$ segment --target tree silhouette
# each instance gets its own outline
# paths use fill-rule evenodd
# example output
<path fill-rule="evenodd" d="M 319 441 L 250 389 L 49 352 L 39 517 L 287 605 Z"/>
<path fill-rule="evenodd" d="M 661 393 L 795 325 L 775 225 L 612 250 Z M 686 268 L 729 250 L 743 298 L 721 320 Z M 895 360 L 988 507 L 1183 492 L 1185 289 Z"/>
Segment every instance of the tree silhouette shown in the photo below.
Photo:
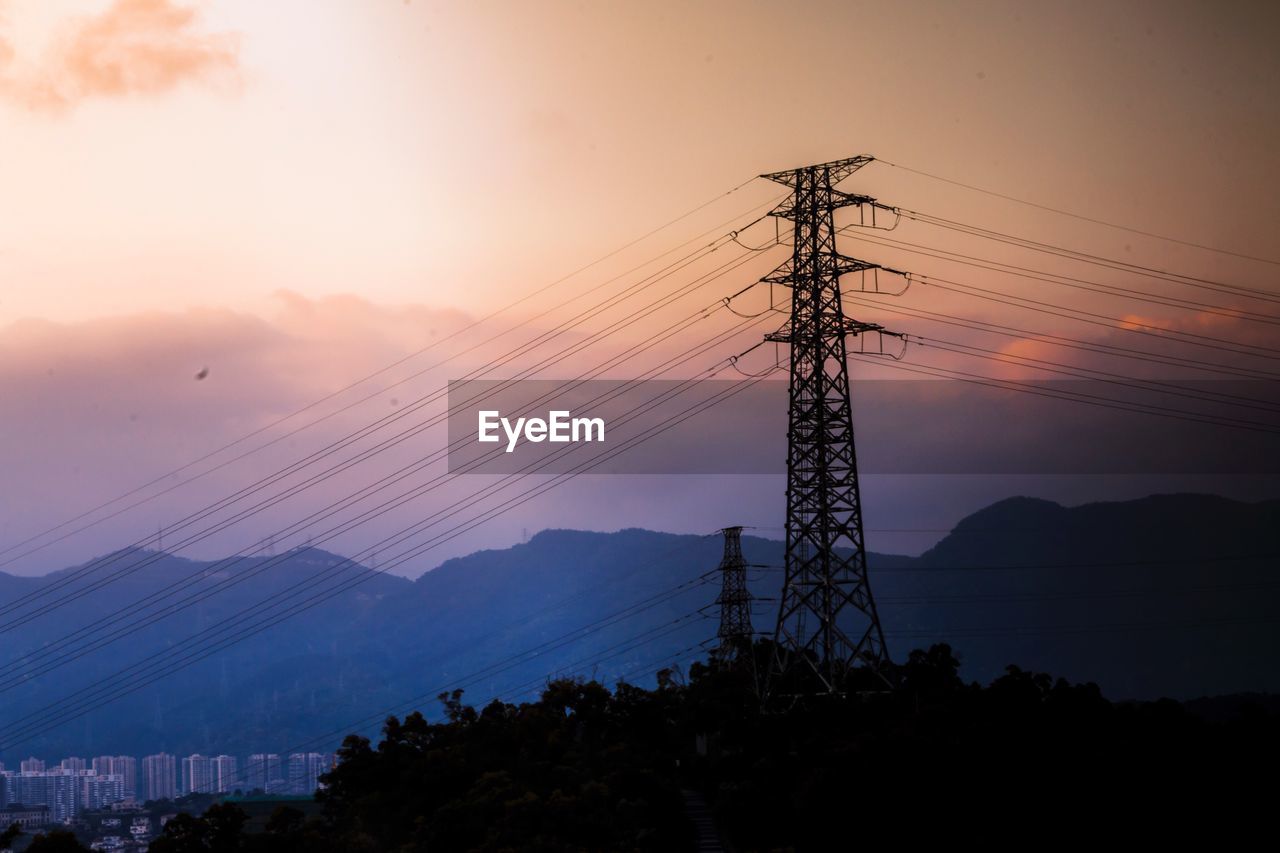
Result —
<path fill-rule="evenodd" d="M 1064 825 L 1081 826 L 1111 810 L 1109 827 L 1134 818 L 1124 807 L 1152 795 L 1180 821 L 1233 812 L 1232 830 L 1258 824 L 1270 813 L 1262 786 L 1247 782 L 1280 758 L 1280 730 L 1275 715 L 1256 705 L 1233 722 L 1210 725 L 1176 702 L 1111 704 L 1093 684 L 1077 684 L 1013 666 L 987 687 L 961 680 L 959 656 L 946 644 L 911 652 L 888 680 L 865 690 L 851 677 L 843 694 L 799 699 L 783 707 L 762 707 L 752 669 L 717 659 L 691 665 L 685 678 L 659 677 L 655 690 L 621 682 L 612 690 L 594 681 L 552 679 L 535 702 L 512 704 L 495 700 L 477 711 L 458 690 L 441 694 L 438 722 L 418 712 L 386 719 L 379 742 L 350 735 L 317 796 L 321 812 L 308 818 L 295 809 L 278 808 L 262 833 L 246 834 L 244 814 L 232 804 L 214 805 L 202 817 L 178 816 L 151 847 L 157 853 L 236 850 L 322 853 L 392 851 L 657 851 L 693 849 L 694 835 L 681 791 L 694 788 L 710 806 L 720 832 L 738 851 L 823 851 L 882 841 L 918 845 L 957 838 L 959 827 L 986 826 L 993 837 Z M 759 665 L 775 652 L 766 640 L 750 650 Z"/>
<path fill-rule="evenodd" d="M 62 830 L 52 830 L 46 833 L 36 835 L 27 849 L 27 853 L 88 853 L 89 848 L 82 845 L 73 833 Z"/>
<path fill-rule="evenodd" d="M 149 850 L 155 853 L 226 853 L 245 849 L 244 825 L 247 821 L 247 816 L 242 809 L 232 803 L 218 803 L 209 807 L 201 818 L 186 814 L 179 814 L 166 823 L 163 834 L 150 845 Z"/>

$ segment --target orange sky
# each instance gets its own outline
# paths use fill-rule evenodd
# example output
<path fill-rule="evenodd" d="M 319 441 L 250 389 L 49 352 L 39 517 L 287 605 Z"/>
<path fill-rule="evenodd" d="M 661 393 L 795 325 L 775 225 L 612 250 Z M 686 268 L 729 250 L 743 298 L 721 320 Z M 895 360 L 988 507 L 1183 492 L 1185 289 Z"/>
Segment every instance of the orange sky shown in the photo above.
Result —
<path fill-rule="evenodd" d="M 433 336 L 504 304 L 763 171 L 862 153 L 1058 207 L 1245 253 L 1274 256 L 1280 208 L 1280 7 L 1270 3 L 1171 2 L 1065 3 L 648 2 L 644 3 L 241 0 L 0 0 L 0 399 L 23 402 L 0 415 L 10 452 L 36 480 L 40 470 L 60 470 L 41 499 L 6 491 L 0 540 L 29 533 L 64 516 L 67 483 L 90 501 L 117 494 L 128 474 L 80 457 L 85 431 L 48 429 L 73 418 L 93 420 L 134 389 L 92 449 L 157 474 L 430 342 Z M 894 204 L 1179 272 L 1274 289 L 1276 268 L 1041 213 L 873 163 L 845 185 Z M 956 276 L 1034 297 L 1272 344 L 1271 328 L 968 271 L 888 248 L 848 241 L 844 251 L 901 268 Z M 777 188 L 758 181 L 571 286 L 583 288 L 769 199 Z M 1021 313 L 916 286 L 901 304 L 1028 325 Z M 1021 263 L 1027 255 L 909 223 L 889 237 Z M 858 316 L 927 337 L 941 331 L 920 320 L 859 307 Z M 1117 334 L 1039 318 L 1033 328 L 1111 340 Z M 223 386 L 190 385 L 191 374 L 208 364 Z M 1044 354 L 1034 342 L 1012 340 L 1005 351 Z M 43 446 L 17 448 L 13 436 L 46 435 Z M 662 314 L 630 333 L 637 339 L 663 326 Z M 711 300 L 749 282 L 749 275 L 705 294 Z M 528 316 L 551 302 L 533 301 L 510 316 Z M 1043 270 L 1066 270 L 1064 263 L 1032 257 Z"/>
<path fill-rule="evenodd" d="M 558 273 L 759 171 L 863 152 L 1038 200 L 1258 254 L 1270 251 L 1280 210 L 1277 12 L 1273 4 L 1153 3 L 801 3 L 788 12 L 764 3 L 354 3 L 227 0 L 192 5 L 162 0 L 4 0 L 3 37 L 10 47 L 0 92 L 0 181 L 9 200 L 0 210 L 0 325 L 30 315 L 56 320 L 212 305 L 264 311 L 267 294 L 286 288 L 311 297 L 350 291 L 375 301 L 473 308 L 504 301 L 524 281 Z M 892 201 L 1007 228 L 1027 213 L 882 169 L 866 169 L 857 186 Z M 1078 235 L 1093 247 L 1117 238 L 1049 220 L 1060 242 Z M 1140 246 L 1159 262 L 1168 246 Z"/>

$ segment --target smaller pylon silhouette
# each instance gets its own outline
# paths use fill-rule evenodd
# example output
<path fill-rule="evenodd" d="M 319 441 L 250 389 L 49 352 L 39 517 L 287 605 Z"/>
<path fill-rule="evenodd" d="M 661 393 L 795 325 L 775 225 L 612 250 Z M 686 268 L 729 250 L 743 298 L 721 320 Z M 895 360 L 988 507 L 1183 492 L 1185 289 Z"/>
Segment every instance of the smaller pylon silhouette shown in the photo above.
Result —
<path fill-rule="evenodd" d="M 725 554 L 719 567 L 722 581 L 721 591 L 715 602 L 720 606 L 720 624 L 717 636 L 720 640 L 719 658 L 727 664 L 751 655 L 753 632 L 751 621 L 751 596 L 746 579 L 746 565 L 741 548 L 741 526 L 723 528 Z"/>

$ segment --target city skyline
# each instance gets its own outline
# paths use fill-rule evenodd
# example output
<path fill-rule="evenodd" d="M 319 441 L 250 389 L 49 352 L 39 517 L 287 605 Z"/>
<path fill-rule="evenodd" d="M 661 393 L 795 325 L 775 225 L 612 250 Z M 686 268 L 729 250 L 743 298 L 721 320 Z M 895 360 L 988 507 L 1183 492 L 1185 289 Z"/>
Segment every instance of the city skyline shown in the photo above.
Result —
<path fill-rule="evenodd" d="M 266 795 L 308 797 L 321 787 L 320 777 L 336 766 L 335 754 L 307 752 L 284 754 L 254 753 L 242 764 L 236 756 L 192 754 L 178 757 L 164 752 L 142 756 L 99 756 L 89 759 L 71 755 L 54 762 L 32 756 L 21 760 L 17 770 L 10 770 L 0 761 L 0 810 L 46 809 L 49 823 L 70 823 L 85 813 L 124 804 L 138 805 L 190 796 L 261 792 Z M 18 822 L 35 827 L 41 825 L 36 818 L 24 817 Z"/>

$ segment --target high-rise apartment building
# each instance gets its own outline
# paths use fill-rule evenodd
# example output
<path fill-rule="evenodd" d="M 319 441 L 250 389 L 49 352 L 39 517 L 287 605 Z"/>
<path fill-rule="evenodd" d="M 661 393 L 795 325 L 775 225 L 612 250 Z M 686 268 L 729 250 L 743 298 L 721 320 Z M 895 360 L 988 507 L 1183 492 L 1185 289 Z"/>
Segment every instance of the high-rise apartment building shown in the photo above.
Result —
<path fill-rule="evenodd" d="M 142 761 L 142 799 L 147 800 L 176 799 L 177 795 L 176 758 L 166 753 L 145 756 Z"/>
<path fill-rule="evenodd" d="M 237 760 L 234 756 L 224 755 L 213 757 L 204 756 L 197 753 L 182 759 L 182 771 L 181 794 L 198 793 L 225 793 L 244 787 L 237 773 Z"/>
<path fill-rule="evenodd" d="M 84 810 L 98 809 L 126 800 L 124 777 L 119 774 L 99 774 L 90 769 L 83 771 L 71 771 L 78 775 L 80 784 L 79 797 L 79 809 Z"/>
<path fill-rule="evenodd" d="M 209 757 L 196 753 L 182 759 L 181 764 L 181 781 L 179 793 L 183 795 L 193 793 L 206 793 L 211 791 L 212 774 L 211 761 Z"/>
<path fill-rule="evenodd" d="M 27 806 L 48 806 L 51 820 L 56 822 L 73 819 L 82 808 L 82 780 L 77 772 L 59 768 L 54 770 L 26 771 L 15 774 L 5 773 L 6 798 L 10 804 L 21 804 Z"/>
<path fill-rule="evenodd" d="M 260 789 L 267 793 L 282 793 L 286 791 L 287 783 L 283 775 L 282 763 L 279 754 L 265 754 L 259 753 L 250 756 L 244 772 L 244 788 L 248 791 Z"/>
<path fill-rule="evenodd" d="M 330 770 L 332 766 L 332 755 L 317 753 L 296 753 L 290 755 L 288 764 L 289 782 L 289 792 L 293 794 L 308 795 L 313 794 L 320 786 L 319 777 Z"/>
<path fill-rule="evenodd" d="M 219 755 L 211 760 L 211 773 L 213 785 L 213 792 L 228 792 L 244 787 L 243 783 L 238 774 L 238 762 L 234 756 L 226 755 Z"/>
<path fill-rule="evenodd" d="M 125 798 L 136 798 L 138 794 L 137 779 L 137 759 L 131 756 L 100 756 L 92 759 L 91 768 L 100 776 L 117 775 L 122 777 Z"/>

